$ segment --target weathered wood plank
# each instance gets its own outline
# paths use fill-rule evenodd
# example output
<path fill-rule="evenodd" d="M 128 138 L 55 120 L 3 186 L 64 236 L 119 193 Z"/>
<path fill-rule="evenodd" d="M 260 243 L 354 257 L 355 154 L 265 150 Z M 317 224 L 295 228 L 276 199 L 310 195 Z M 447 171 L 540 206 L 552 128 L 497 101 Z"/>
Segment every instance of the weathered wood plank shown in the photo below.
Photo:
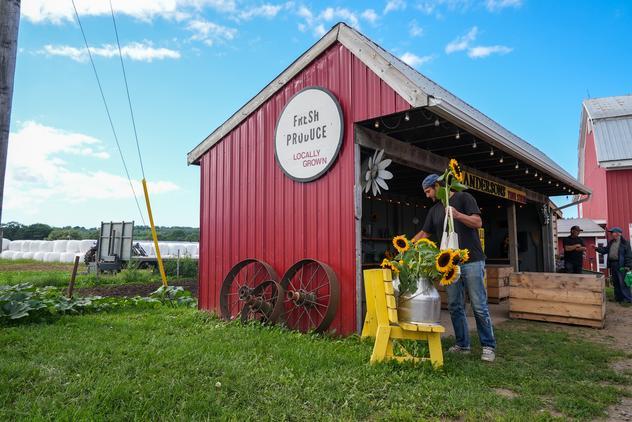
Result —
<path fill-rule="evenodd" d="M 541 288 L 546 289 L 581 289 L 596 292 L 602 292 L 604 289 L 604 277 L 600 277 L 592 275 L 586 275 L 558 273 L 514 273 L 510 275 L 509 284 L 512 287 Z"/>
<path fill-rule="evenodd" d="M 551 315 L 578 318 L 593 319 L 597 320 L 602 318 L 602 306 L 589 305 L 558 302 L 545 302 L 537 300 L 522 299 L 510 298 L 509 306 L 511 312 L 521 312 L 545 315 Z"/>
<path fill-rule="evenodd" d="M 509 277 L 495 278 L 489 278 L 488 276 L 487 281 L 487 287 L 496 287 L 494 288 L 509 286 Z"/>
<path fill-rule="evenodd" d="M 513 269 L 511 266 L 491 265 L 486 265 L 485 270 L 486 268 L 486 273 L 488 278 L 503 278 L 508 276 L 515 271 Z"/>
<path fill-rule="evenodd" d="M 560 323 L 593 327 L 596 328 L 603 328 L 605 324 L 605 319 L 594 320 L 592 319 L 576 318 L 559 316 L 535 314 L 519 312 L 510 312 L 508 316 L 512 319 L 522 319 L 539 321 Z"/>
<path fill-rule="evenodd" d="M 603 293 L 584 290 L 543 289 L 520 287 L 512 287 L 509 294 L 512 299 L 527 299 L 554 302 L 559 302 L 579 304 L 594 305 L 601 306 L 604 302 L 604 297 Z"/>

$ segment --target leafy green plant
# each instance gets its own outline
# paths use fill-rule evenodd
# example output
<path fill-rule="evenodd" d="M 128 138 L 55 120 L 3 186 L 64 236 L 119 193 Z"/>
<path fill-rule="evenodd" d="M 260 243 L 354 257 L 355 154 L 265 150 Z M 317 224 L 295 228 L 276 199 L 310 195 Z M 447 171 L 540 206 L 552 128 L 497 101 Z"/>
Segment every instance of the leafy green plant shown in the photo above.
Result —
<path fill-rule="evenodd" d="M 78 314 L 102 311 L 108 309 L 118 309 L 126 307 L 152 307 L 164 305 L 177 306 L 195 306 L 196 301 L 191 296 L 190 292 L 184 291 L 182 287 L 161 287 L 147 297 L 106 297 L 96 296 L 68 298 L 63 295 L 61 290 L 51 286 L 39 288 L 26 283 L 9 286 L 0 286 L 0 324 L 5 324 L 44 321 L 53 319 L 64 314 Z"/>
<path fill-rule="evenodd" d="M 197 277 L 198 273 L 198 261 L 187 256 L 185 256 L 180 258 L 179 267 L 179 276 L 186 278 L 193 278 Z M 174 276 L 178 273 L 177 268 L 177 262 L 174 258 L 169 260 L 165 260 L 164 263 L 165 273 L 169 276 Z"/>

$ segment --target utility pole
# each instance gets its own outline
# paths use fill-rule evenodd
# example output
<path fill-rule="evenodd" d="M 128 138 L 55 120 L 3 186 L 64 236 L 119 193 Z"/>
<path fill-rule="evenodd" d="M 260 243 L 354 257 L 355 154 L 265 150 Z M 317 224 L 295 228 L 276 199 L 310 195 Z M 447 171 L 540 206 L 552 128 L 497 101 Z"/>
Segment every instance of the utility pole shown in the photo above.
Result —
<path fill-rule="evenodd" d="M 9 134 L 10 130 L 10 122 L 13 88 L 14 75 L 15 71 L 20 10 L 20 0 L 0 0 L 0 224 L 2 220 L 3 199 Z M 0 230 L 0 252 L 2 249 L 2 230 Z"/>

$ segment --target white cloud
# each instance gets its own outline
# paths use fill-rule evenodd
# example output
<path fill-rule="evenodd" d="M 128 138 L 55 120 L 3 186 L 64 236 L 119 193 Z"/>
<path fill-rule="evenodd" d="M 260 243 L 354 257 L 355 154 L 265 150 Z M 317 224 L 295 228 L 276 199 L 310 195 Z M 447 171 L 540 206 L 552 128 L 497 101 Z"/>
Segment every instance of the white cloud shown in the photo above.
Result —
<path fill-rule="evenodd" d="M 200 11 L 207 7 L 223 13 L 234 13 L 237 9 L 235 0 L 136 0 L 132 1 L 124 0 L 112 0 L 113 8 L 116 14 L 127 15 L 143 21 L 150 21 L 157 17 L 180 20 L 189 17 L 191 12 Z M 34 23 L 50 22 L 56 24 L 74 21 L 74 10 L 70 1 L 50 0 L 31 0 L 22 2 L 21 16 Z M 110 14 L 109 1 L 79 0 L 75 2 L 79 16 L 101 16 Z"/>
<path fill-rule="evenodd" d="M 406 7 L 406 2 L 402 0 L 389 0 L 386 5 L 383 13 L 386 14 L 390 12 L 395 11 L 404 10 Z"/>
<path fill-rule="evenodd" d="M 131 198 L 132 194 L 127 177 L 93 169 L 98 166 L 93 160 L 103 161 L 109 159 L 110 155 L 105 149 L 102 141 L 84 134 L 68 132 L 29 121 L 23 124 L 19 130 L 10 134 L 5 190 L 5 207 L 22 213 L 40 211 L 49 200 L 76 202 Z M 150 183 L 152 194 L 156 194 L 174 191 L 180 188 L 169 180 Z M 74 156 L 83 158 L 87 170 L 66 162 Z M 143 192 L 139 181 L 133 180 L 137 195 Z"/>
<path fill-rule="evenodd" d="M 272 5 L 274 4 L 265 4 L 242 11 L 238 13 L 237 17 L 242 20 L 249 20 L 256 17 L 262 17 L 270 19 L 276 17 L 282 10 L 291 8 L 294 4 L 291 2 L 287 2 L 283 4 Z"/>
<path fill-rule="evenodd" d="M 492 46 L 477 46 L 469 49 L 467 54 L 471 58 L 482 58 L 487 57 L 492 54 L 499 54 L 503 55 L 508 53 L 512 51 L 512 48 L 500 45 L 496 45 Z"/>
<path fill-rule="evenodd" d="M 471 42 L 475 40 L 478 33 L 478 28 L 475 26 L 465 35 L 457 38 L 448 44 L 445 48 L 445 53 L 450 54 L 454 52 L 466 50 L 469 46 Z"/>
<path fill-rule="evenodd" d="M 360 26 L 359 18 L 357 13 L 346 8 L 334 7 L 327 7 L 319 13 L 315 13 L 307 7 L 303 5 L 296 10 L 297 15 L 305 20 L 298 23 L 298 29 L 302 32 L 312 31 L 318 37 L 323 36 L 327 31 L 326 27 L 330 27 L 335 21 L 344 21 L 349 25 L 359 30 Z"/>
<path fill-rule="evenodd" d="M 365 20 L 371 23 L 375 23 L 378 19 L 379 17 L 375 11 L 376 10 L 370 9 L 366 9 L 366 10 L 362 12 L 361 17 Z"/>
<path fill-rule="evenodd" d="M 506 8 L 510 7 L 517 8 L 522 6 L 523 0 L 486 0 L 485 6 L 488 10 L 492 12 Z"/>
<path fill-rule="evenodd" d="M 424 31 L 422 27 L 418 26 L 416 20 L 413 20 L 409 25 L 409 34 L 413 37 L 418 37 L 423 35 Z"/>
<path fill-rule="evenodd" d="M 187 26 L 187 29 L 195 33 L 190 39 L 203 42 L 209 46 L 213 45 L 215 41 L 229 41 L 235 38 L 237 31 L 236 29 L 227 27 L 202 19 L 196 19 L 189 22 Z"/>
<path fill-rule="evenodd" d="M 415 68 L 432 60 L 434 58 L 431 56 L 418 56 L 414 54 L 409 52 L 405 52 L 404 54 L 399 57 L 405 63 L 414 68 Z"/>
<path fill-rule="evenodd" d="M 121 54 L 128 59 L 138 61 L 152 62 L 153 60 L 172 59 L 178 59 L 181 57 L 178 51 L 165 48 L 153 48 L 149 42 L 138 43 L 140 42 L 133 42 L 121 47 Z M 63 45 L 45 45 L 43 49 L 39 53 L 49 56 L 57 56 L 66 57 L 79 62 L 84 62 L 88 60 L 88 55 L 85 48 L 79 48 Z M 110 44 L 105 44 L 100 47 L 90 47 L 90 53 L 94 56 L 109 58 L 119 56 L 118 47 Z"/>

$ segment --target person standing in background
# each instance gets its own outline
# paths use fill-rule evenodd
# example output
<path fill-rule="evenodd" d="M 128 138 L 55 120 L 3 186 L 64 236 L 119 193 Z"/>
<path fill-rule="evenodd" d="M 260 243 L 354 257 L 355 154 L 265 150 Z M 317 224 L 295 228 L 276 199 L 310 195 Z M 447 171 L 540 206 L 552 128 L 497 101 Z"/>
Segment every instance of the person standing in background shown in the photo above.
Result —
<path fill-rule="evenodd" d="M 586 250 L 583 240 L 578 236 L 583 230 L 578 226 L 576 225 L 571 227 L 569 236 L 563 239 L 564 255 L 565 269 L 567 273 L 581 274 L 582 272 L 583 255 Z"/>
<path fill-rule="evenodd" d="M 613 238 L 608 242 L 607 246 L 595 248 L 597 252 L 606 255 L 609 271 L 611 275 L 611 279 L 614 289 L 615 300 L 619 303 L 632 303 L 632 293 L 629 286 L 625 284 L 624 279 L 626 272 L 632 268 L 632 250 L 629 242 L 622 235 L 622 229 L 618 227 L 614 227 L 609 230 Z"/>

